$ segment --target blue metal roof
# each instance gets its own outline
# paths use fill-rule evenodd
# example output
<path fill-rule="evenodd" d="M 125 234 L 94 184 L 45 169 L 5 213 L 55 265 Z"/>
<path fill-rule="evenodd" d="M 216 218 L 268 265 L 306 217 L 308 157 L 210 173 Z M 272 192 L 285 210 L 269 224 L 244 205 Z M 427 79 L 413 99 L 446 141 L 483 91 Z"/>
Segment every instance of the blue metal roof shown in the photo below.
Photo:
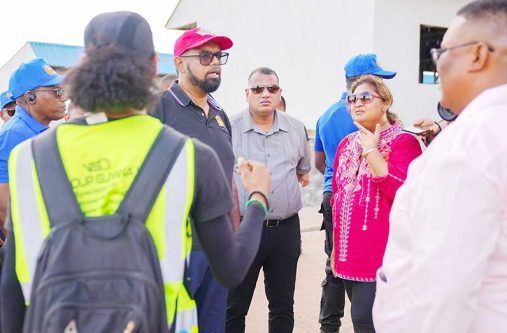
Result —
<path fill-rule="evenodd" d="M 78 63 L 84 52 L 83 47 L 79 46 L 58 44 L 39 42 L 28 42 L 37 57 L 44 59 L 50 66 L 68 68 Z M 157 68 L 157 75 L 173 74 L 177 73 L 173 62 L 173 54 L 159 53 L 159 60 Z"/>
<path fill-rule="evenodd" d="M 163 53 L 159 53 L 159 57 L 157 69 L 158 74 L 176 74 L 176 71 L 175 66 L 173 60 L 173 54 Z"/>
<path fill-rule="evenodd" d="M 29 44 L 32 48 L 36 56 L 36 57 L 44 59 L 50 66 L 59 67 L 63 67 L 67 68 L 77 64 L 79 60 L 83 54 L 83 47 L 77 46 L 57 44 L 53 44 L 37 42 L 29 42 Z"/>

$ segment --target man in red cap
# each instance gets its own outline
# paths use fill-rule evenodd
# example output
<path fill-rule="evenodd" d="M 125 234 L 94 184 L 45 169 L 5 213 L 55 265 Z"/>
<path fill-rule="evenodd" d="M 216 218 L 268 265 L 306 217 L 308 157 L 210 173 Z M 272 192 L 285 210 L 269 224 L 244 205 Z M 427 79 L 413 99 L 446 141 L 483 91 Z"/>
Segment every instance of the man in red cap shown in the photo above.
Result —
<path fill-rule="evenodd" d="M 217 153 L 230 186 L 235 190 L 233 183 L 233 168 L 235 160 L 232 147 L 230 122 L 225 112 L 210 94 L 218 89 L 221 81 L 221 67 L 228 61 L 228 53 L 222 51 L 232 48 L 233 42 L 228 37 L 216 35 L 202 28 L 195 28 L 185 32 L 176 42 L 174 48 L 174 61 L 178 74 L 178 79 L 174 81 L 170 88 L 162 93 L 159 104 L 154 112 L 154 116 L 175 129 L 208 145 Z M 193 237 L 193 245 L 188 273 L 191 279 L 189 287 L 191 294 L 197 303 L 199 326 L 202 332 L 208 333 L 212 332 L 222 333 L 225 329 L 225 319 L 227 290 L 215 280 L 209 267 L 208 261 L 196 237 Z M 239 210 L 231 206 L 233 225 L 239 224 Z M 210 218 L 215 213 L 210 211 Z"/>

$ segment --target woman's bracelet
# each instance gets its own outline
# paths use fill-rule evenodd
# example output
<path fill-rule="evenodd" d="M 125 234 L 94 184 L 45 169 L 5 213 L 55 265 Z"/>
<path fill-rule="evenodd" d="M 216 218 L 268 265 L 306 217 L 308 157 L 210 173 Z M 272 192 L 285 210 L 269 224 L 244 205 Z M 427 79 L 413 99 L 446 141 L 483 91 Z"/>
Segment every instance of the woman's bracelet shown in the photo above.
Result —
<path fill-rule="evenodd" d="M 259 194 L 265 201 L 265 205 L 268 210 L 269 208 L 269 202 L 267 197 L 263 192 L 256 190 L 251 192 L 248 197 L 248 200 L 252 199 L 252 196 L 255 194 Z"/>
<path fill-rule="evenodd" d="M 246 204 L 245 210 L 253 204 L 256 203 L 262 207 L 264 212 L 264 219 L 266 219 L 268 215 L 268 209 L 264 203 L 260 200 L 255 198 L 252 198 L 248 200 Z"/>
<path fill-rule="evenodd" d="M 363 157 L 366 158 L 367 155 L 371 152 L 377 150 L 377 148 L 371 148 L 369 149 L 363 153 Z"/>
<path fill-rule="evenodd" d="M 434 122 L 437 126 L 439 128 L 439 132 L 435 134 L 441 133 L 440 132 L 442 131 L 442 128 L 440 124 L 438 123 L 440 122 L 435 121 Z"/>

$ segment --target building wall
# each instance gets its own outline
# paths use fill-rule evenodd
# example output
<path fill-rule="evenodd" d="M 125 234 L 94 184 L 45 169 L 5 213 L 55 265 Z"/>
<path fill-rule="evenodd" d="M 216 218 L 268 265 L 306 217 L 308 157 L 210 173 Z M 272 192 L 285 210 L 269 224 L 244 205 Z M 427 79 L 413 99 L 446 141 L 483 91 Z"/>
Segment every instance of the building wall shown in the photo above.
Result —
<path fill-rule="evenodd" d="M 287 101 L 288 112 L 305 122 L 309 128 L 314 128 L 318 116 L 338 99 L 344 87 L 344 76 L 343 67 L 347 60 L 357 52 L 367 52 L 373 50 L 374 0 L 342 0 L 338 1 L 324 0 L 301 1 L 279 0 L 238 1 L 220 0 L 207 1 L 181 0 L 167 27 L 175 27 L 194 22 L 200 27 L 205 27 L 218 34 L 226 34 L 236 43 L 230 51 L 229 62 L 223 68 L 222 84 L 215 96 L 229 114 L 234 114 L 246 106 L 244 90 L 247 86 L 247 77 L 254 68 L 261 66 L 268 66 L 278 72 L 283 93 Z"/>
<path fill-rule="evenodd" d="M 213 0 L 203 2 L 196 0 L 181 0 L 168 24 L 169 29 L 196 22 L 198 27 L 206 27 L 216 33 L 230 36 L 235 44 L 230 53 L 229 63 L 223 67 L 222 85 L 215 95 L 229 114 L 234 114 L 246 106 L 243 89 L 247 86 L 247 77 L 251 70 L 259 66 L 269 66 L 279 73 L 283 94 L 287 98 L 287 111 L 300 119 L 310 128 L 314 128 L 319 115 L 338 99 L 345 87 L 343 67 L 349 58 L 359 53 L 375 52 L 384 68 L 398 72 L 397 77 L 389 82 L 395 97 L 393 111 L 398 112 L 406 124 L 422 117 L 436 117 L 436 105 L 439 94 L 438 85 L 418 84 L 420 24 L 448 27 L 458 9 L 469 0 L 323 0 L 299 1 L 281 0 L 276 1 L 266 0 L 251 1 Z"/>
<path fill-rule="evenodd" d="M 457 11 L 470 0 L 445 0 L 431 1 L 409 0 L 376 0 L 375 13 L 374 51 L 378 54 L 383 66 L 398 71 L 396 78 L 389 81 L 389 85 L 393 91 L 395 102 L 393 109 L 405 123 L 410 124 L 415 120 L 424 117 L 437 118 L 436 107 L 440 94 L 438 85 L 424 84 L 418 84 L 419 56 L 419 43 L 420 25 L 448 27 Z"/>

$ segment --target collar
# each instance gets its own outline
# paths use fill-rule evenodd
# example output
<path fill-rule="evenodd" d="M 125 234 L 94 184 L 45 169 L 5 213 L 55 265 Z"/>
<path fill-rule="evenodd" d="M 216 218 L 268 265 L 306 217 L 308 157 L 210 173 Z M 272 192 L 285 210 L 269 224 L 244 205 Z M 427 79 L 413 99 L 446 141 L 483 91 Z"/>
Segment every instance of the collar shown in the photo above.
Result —
<path fill-rule="evenodd" d="M 348 95 L 348 92 L 346 91 L 344 92 L 343 92 L 341 96 L 341 100 L 345 100 L 347 95 Z"/>
<path fill-rule="evenodd" d="M 178 80 L 175 80 L 172 84 L 168 90 L 169 94 L 171 94 L 176 101 L 182 106 L 189 106 L 192 101 L 191 99 L 185 92 L 178 84 Z M 207 101 L 210 105 L 213 108 L 220 111 L 224 110 L 222 108 L 215 99 L 212 95 L 208 94 L 207 97 Z"/>
<path fill-rule="evenodd" d="M 267 133 L 269 135 L 274 133 L 280 131 L 288 132 L 289 125 L 287 116 L 284 112 L 280 112 L 276 110 L 274 112 L 274 120 L 272 125 L 270 129 Z M 262 134 L 266 134 L 258 130 L 253 121 L 253 118 L 249 109 L 250 108 L 245 108 L 241 114 L 243 126 L 243 134 L 250 131 L 254 131 Z"/>
<path fill-rule="evenodd" d="M 182 106 L 188 106 L 191 102 L 191 100 L 188 96 L 178 84 L 178 80 L 175 80 L 172 84 L 168 90 L 169 94 L 171 94 L 176 101 Z"/>
<path fill-rule="evenodd" d="M 15 116 L 16 116 L 22 120 L 32 131 L 36 133 L 40 133 L 49 128 L 45 125 L 39 122 L 35 119 L 26 111 L 20 106 L 16 104 L 15 110 L 16 108 Z"/>
<path fill-rule="evenodd" d="M 224 110 L 222 108 L 211 94 L 208 94 L 207 99 L 208 103 L 215 109 L 219 111 L 220 111 Z"/>
<path fill-rule="evenodd" d="M 456 120 L 463 117 L 463 115 L 473 114 L 480 110 L 490 107 L 498 105 L 505 105 L 506 101 L 505 97 L 507 93 L 507 84 L 502 84 L 497 86 L 486 89 L 477 96 L 465 107 Z"/>

